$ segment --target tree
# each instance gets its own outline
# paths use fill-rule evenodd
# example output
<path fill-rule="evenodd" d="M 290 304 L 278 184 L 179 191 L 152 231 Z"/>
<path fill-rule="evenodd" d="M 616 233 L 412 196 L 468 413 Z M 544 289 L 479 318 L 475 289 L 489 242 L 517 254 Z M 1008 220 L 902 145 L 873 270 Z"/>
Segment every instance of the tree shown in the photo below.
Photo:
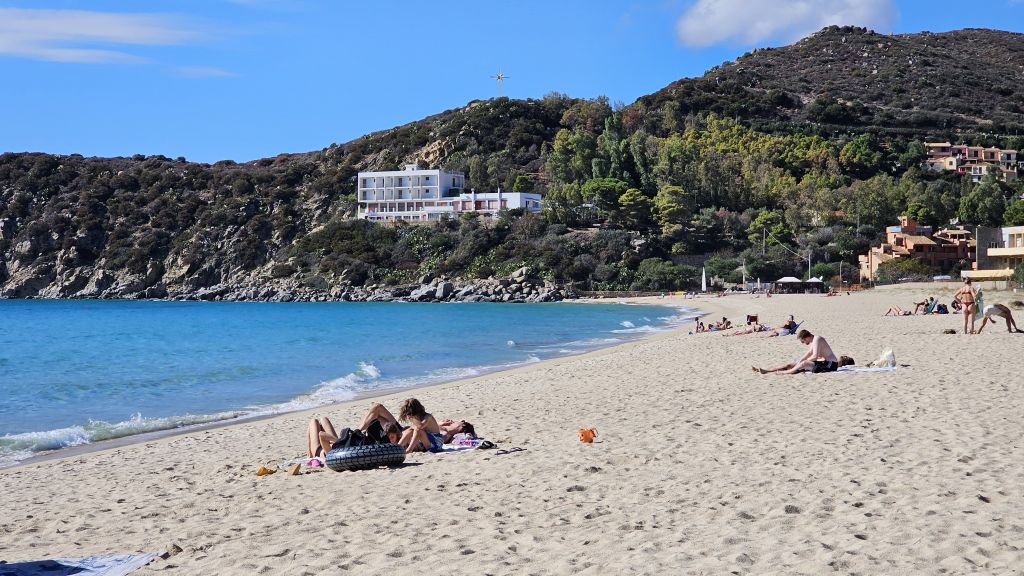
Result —
<path fill-rule="evenodd" d="M 724 279 L 728 278 L 732 272 L 736 271 L 740 266 L 740 260 L 733 258 L 727 258 L 715 255 L 705 261 L 704 266 L 710 277 L 716 277 Z"/>
<path fill-rule="evenodd" d="M 881 263 L 878 267 L 875 278 L 876 282 L 881 283 L 893 283 L 901 281 L 929 281 L 936 271 L 923 261 L 916 258 L 903 257 L 905 258 L 895 258 Z"/>
<path fill-rule="evenodd" d="M 1024 287 L 1024 264 L 1018 264 L 1014 270 L 1013 279 L 1016 283 L 1018 287 Z"/>
<path fill-rule="evenodd" d="M 878 171 L 882 161 L 882 154 L 877 148 L 877 143 L 871 134 L 861 134 L 849 142 L 842 148 L 839 158 L 840 165 L 848 172 L 859 177 L 867 177 Z"/>
<path fill-rule="evenodd" d="M 1003 215 L 1003 226 L 1020 226 L 1024 225 L 1024 200 L 1017 200 L 1009 205 L 1006 209 Z"/>
<path fill-rule="evenodd" d="M 675 226 L 681 226 L 687 224 L 692 216 L 695 207 L 693 195 L 689 194 L 681 186 L 662 186 L 655 197 L 654 204 L 658 222 L 665 232 Z"/>
<path fill-rule="evenodd" d="M 599 178 L 589 180 L 583 184 L 582 191 L 583 198 L 587 201 L 594 203 L 600 210 L 606 213 L 610 213 L 619 209 L 619 199 L 629 188 L 627 183 L 614 178 Z"/>
<path fill-rule="evenodd" d="M 809 272 L 809 277 L 815 277 L 820 278 L 827 283 L 836 273 L 837 266 L 831 263 L 820 262 L 813 265 Z"/>
<path fill-rule="evenodd" d="M 962 197 L 958 213 L 958 217 L 962 222 L 985 226 L 999 226 L 1002 222 L 1006 208 L 1002 190 L 995 178 L 994 173 L 990 173 L 983 181 L 975 186 L 969 193 Z"/>
<path fill-rule="evenodd" d="M 635 278 L 630 288 L 634 290 L 675 290 L 693 284 L 696 278 L 696 269 L 688 266 L 678 266 L 659 258 L 649 258 L 642 261 L 638 266 Z"/>
<path fill-rule="evenodd" d="M 531 177 L 524 175 L 517 175 L 511 188 L 511 192 L 533 192 L 535 185 L 533 180 Z"/>
<path fill-rule="evenodd" d="M 793 238 L 793 233 L 787 226 L 781 213 L 776 211 L 763 211 L 751 222 L 747 230 L 750 243 L 755 246 L 759 246 L 774 243 L 791 243 Z"/>
<path fill-rule="evenodd" d="M 627 190 L 618 200 L 619 208 L 615 218 L 622 227 L 630 230 L 647 231 L 653 226 L 652 201 L 639 190 L 634 188 Z"/>

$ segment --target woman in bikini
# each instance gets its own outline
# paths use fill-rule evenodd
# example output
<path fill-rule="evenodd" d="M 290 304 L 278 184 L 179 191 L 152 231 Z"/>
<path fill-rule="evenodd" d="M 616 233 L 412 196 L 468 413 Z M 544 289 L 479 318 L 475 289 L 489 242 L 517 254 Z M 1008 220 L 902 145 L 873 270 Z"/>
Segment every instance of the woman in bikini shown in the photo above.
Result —
<path fill-rule="evenodd" d="M 976 293 L 973 288 L 970 278 L 966 278 L 963 285 L 954 295 L 954 300 L 958 301 L 963 305 L 964 323 L 964 334 L 975 334 L 975 328 L 976 298 Z M 968 331 L 968 322 L 970 326 L 970 331 Z"/>

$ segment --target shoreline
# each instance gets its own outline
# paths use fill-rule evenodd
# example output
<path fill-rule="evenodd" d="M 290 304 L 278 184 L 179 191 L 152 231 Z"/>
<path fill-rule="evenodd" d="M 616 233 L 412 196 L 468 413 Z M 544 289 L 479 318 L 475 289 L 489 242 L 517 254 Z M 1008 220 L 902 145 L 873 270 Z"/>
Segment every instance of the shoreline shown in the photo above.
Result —
<path fill-rule="evenodd" d="M 932 294 L 948 300 L 951 290 L 928 288 L 863 292 L 829 298 L 802 295 L 669 299 L 664 303 L 697 307 L 708 318 L 755 315 L 774 326 L 790 315 L 863 367 L 886 347 L 895 351 L 897 370 L 780 376 L 755 374 L 749 366 L 778 366 L 806 348 L 792 337 L 687 335 L 690 325 L 608 348 L 416 390 L 416 397 L 438 418 L 466 419 L 498 449 L 436 454 L 411 453 L 400 467 L 339 473 L 314 467 L 291 476 L 281 464 L 304 460 L 309 417 L 319 411 L 340 427 L 361 421 L 368 399 L 215 428 L 0 471 L 0 533 L 4 534 L 4 561 L 17 562 L 111 554 L 169 552 L 138 574 L 366 573 L 406 575 L 423 566 L 445 566 L 447 571 L 540 574 L 671 573 L 683 564 L 693 573 L 721 574 L 922 573 L 1011 573 L 1024 563 L 1024 551 L 1015 545 L 1024 513 L 1024 384 L 1008 351 L 1024 342 L 998 325 L 979 336 L 945 333 L 963 322 L 957 315 L 882 317 L 885 310 Z M 580 443 L 578 429 L 598 429 L 595 443 Z M 377 397 L 391 409 L 408 393 Z M 988 293 L 986 299 L 1004 304 L 1015 295 Z M 278 467 L 279 473 L 256 476 L 259 466 Z"/>
<path fill-rule="evenodd" d="M 577 304 L 636 304 L 658 306 L 687 314 L 687 321 L 676 325 L 668 325 L 625 341 L 603 345 L 577 353 L 560 355 L 535 362 L 524 361 L 518 364 L 484 371 L 471 377 L 407 386 L 390 386 L 356 393 L 353 398 L 329 403 L 318 406 L 265 414 L 240 415 L 231 418 L 167 429 L 148 431 L 74 446 L 70 446 L 36 454 L 7 466 L 0 466 L 0 473 L 45 463 L 65 460 L 192 434 L 297 415 L 311 415 L 333 408 L 343 408 L 369 400 L 378 401 L 414 390 L 427 390 L 442 389 L 447 386 L 470 384 L 479 380 L 532 367 L 543 368 L 546 364 L 564 360 L 583 358 L 599 352 L 636 344 L 685 329 L 685 324 L 707 315 L 703 310 L 682 305 L 667 303 L 665 298 L 651 296 L 643 297 L 600 299 L 584 298 L 565 302 Z M 689 302 L 695 299 L 682 299 Z"/>

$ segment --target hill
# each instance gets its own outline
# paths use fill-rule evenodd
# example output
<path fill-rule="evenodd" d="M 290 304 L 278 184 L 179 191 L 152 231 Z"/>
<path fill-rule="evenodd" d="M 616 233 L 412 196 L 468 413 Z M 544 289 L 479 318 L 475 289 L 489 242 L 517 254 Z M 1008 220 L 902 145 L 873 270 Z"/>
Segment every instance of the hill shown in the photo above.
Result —
<path fill-rule="evenodd" d="M 408 285 L 421 276 L 441 274 L 467 279 L 506 275 L 526 265 L 547 281 L 603 289 L 668 289 L 685 287 L 697 277 L 686 255 L 718 253 L 723 277 L 744 261 L 748 272 L 799 273 L 803 250 L 826 262 L 852 259 L 896 213 L 912 209 L 923 220 L 940 223 L 953 216 L 998 223 L 1010 189 L 987 186 L 962 209 L 961 200 L 973 193 L 971 186 L 915 171 L 923 152 L 917 139 L 927 136 L 1018 147 L 1022 139 L 1008 136 L 1024 126 L 1022 93 L 1012 88 L 1022 75 L 1023 35 L 989 30 L 885 36 L 862 29 L 830 27 L 787 48 L 758 50 L 692 79 L 684 79 L 624 107 L 614 109 L 606 99 L 584 100 L 553 93 L 541 99 L 481 101 L 315 152 L 277 156 L 243 164 L 226 161 L 207 165 L 162 157 L 90 158 L 33 153 L 0 155 L 0 297 L 186 297 L 260 299 L 283 298 L 373 297 L 374 291 L 355 287 Z M 471 188 L 508 189 L 521 178 L 547 194 L 544 216 L 509 214 L 495 222 L 449 222 L 428 228 L 386 227 L 353 220 L 355 176 L 359 170 L 390 169 L 411 162 L 465 171 Z M 779 245 L 752 252 L 752 239 L 769 226 Z"/>
<path fill-rule="evenodd" d="M 884 35 L 861 28 L 833 26 L 786 47 L 759 49 L 712 69 L 700 78 L 680 80 L 653 94 L 639 99 L 635 107 L 679 118 L 688 114 L 708 111 L 744 118 L 756 127 L 805 129 L 812 125 L 824 125 L 827 130 L 841 129 L 895 131 L 913 135 L 959 131 L 993 134 L 1016 134 L 1024 130 L 1024 93 L 1016 88 L 1024 77 L 1024 35 L 997 30 L 969 29 L 948 32 Z"/>

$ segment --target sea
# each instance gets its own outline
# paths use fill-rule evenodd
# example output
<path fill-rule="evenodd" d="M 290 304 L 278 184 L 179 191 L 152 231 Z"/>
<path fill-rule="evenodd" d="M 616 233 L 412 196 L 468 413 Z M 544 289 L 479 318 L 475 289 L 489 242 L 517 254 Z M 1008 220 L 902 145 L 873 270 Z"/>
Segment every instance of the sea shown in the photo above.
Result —
<path fill-rule="evenodd" d="M 217 302 L 0 300 L 0 467 L 9 466 L 44 452 L 139 434 L 300 410 L 401 388 L 413 388 L 473 376 L 618 344 L 689 322 L 695 315 L 688 309 L 645 305 L 574 303 L 522 304 L 454 303 L 221 303 Z"/>

